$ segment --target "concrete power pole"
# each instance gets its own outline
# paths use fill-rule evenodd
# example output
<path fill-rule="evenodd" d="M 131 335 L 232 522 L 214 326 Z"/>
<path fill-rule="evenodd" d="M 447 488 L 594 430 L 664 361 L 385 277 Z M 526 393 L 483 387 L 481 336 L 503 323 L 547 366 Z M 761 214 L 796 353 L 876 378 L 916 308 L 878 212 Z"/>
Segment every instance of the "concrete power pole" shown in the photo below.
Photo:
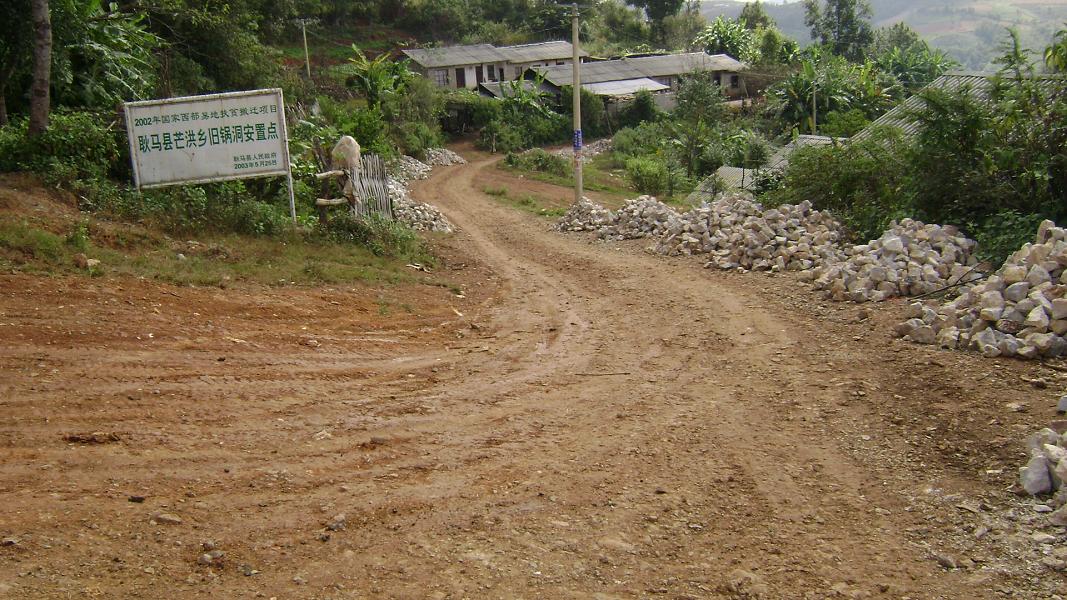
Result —
<path fill-rule="evenodd" d="M 573 147 L 575 175 L 575 203 L 580 202 L 583 196 L 583 176 L 582 153 L 583 139 L 581 115 L 581 87 L 579 33 L 579 20 L 578 3 L 573 3 L 572 8 L 572 34 L 573 56 L 573 115 L 574 143 Z"/>
<path fill-rule="evenodd" d="M 307 75 L 310 81 L 312 74 L 311 76 L 310 60 L 307 39 L 306 30 L 306 26 L 309 19 L 299 19 L 302 26 L 303 44 L 304 45 Z"/>

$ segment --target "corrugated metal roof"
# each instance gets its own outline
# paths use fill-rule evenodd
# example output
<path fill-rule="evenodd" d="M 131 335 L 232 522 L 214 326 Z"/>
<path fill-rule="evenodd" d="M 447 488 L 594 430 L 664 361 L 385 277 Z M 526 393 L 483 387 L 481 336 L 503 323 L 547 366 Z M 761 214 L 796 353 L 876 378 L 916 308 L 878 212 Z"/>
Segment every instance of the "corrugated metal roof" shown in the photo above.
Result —
<path fill-rule="evenodd" d="M 848 138 L 834 138 L 826 136 L 806 135 L 800 135 L 781 148 L 771 156 L 766 165 L 767 168 L 773 168 L 784 170 L 788 165 L 789 159 L 793 153 L 802 148 L 812 146 L 824 146 L 832 144 L 835 140 L 839 142 L 846 141 Z"/>
<path fill-rule="evenodd" d="M 506 83 L 507 85 L 518 84 L 527 91 L 536 89 L 536 82 L 529 80 L 519 80 L 511 82 L 484 82 L 479 85 L 479 90 L 483 93 L 498 98 L 502 98 L 505 94 L 501 87 Z M 548 86 L 542 85 L 540 89 L 541 93 L 552 93 L 552 89 L 548 88 Z"/>
<path fill-rule="evenodd" d="M 507 57 L 511 63 L 525 63 L 543 61 L 573 59 L 573 47 L 571 43 L 566 41 L 551 41 L 538 43 L 501 47 L 497 49 Z M 583 50 L 579 49 L 580 56 L 588 56 L 588 53 Z"/>
<path fill-rule="evenodd" d="M 633 64 L 648 77 L 660 77 L 676 75 L 700 70 L 709 71 L 738 71 L 744 68 L 742 63 L 724 54 L 712 55 L 702 52 L 675 54 L 622 59 Z"/>
<path fill-rule="evenodd" d="M 726 55 L 709 55 L 705 53 L 688 53 L 667 55 L 617 59 L 582 63 L 581 74 L 583 83 L 599 83 L 632 79 L 663 77 L 683 74 L 701 70 L 711 70 L 740 71 L 744 65 Z M 556 86 L 570 85 L 573 76 L 572 72 L 573 66 L 569 65 L 534 68 L 545 75 L 545 79 Z"/>
<path fill-rule="evenodd" d="M 639 91 L 645 90 L 654 92 L 669 89 L 669 86 L 657 82 L 648 78 L 635 79 L 586 84 L 581 85 L 583 88 L 597 95 L 604 96 L 625 96 L 633 94 Z"/>
<path fill-rule="evenodd" d="M 891 127 L 899 129 L 905 137 L 912 137 L 919 132 L 919 124 L 909 116 L 924 107 L 924 100 L 916 93 L 886 113 L 850 139 L 861 140 L 869 137 L 876 128 Z M 974 73 L 956 72 L 943 75 L 929 84 L 923 89 L 939 89 L 950 92 L 966 89 L 978 100 L 984 102 L 990 101 L 995 73 Z M 1039 86 L 1047 91 L 1051 89 L 1055 81 L 1063 81 L 1063 76 L 1043 74 L 1035 76 Z"/>
<path fill-rule="evenodd" d="M 403 51 L 410 59 L 425 68 L 436 68 L 489 63 L 507 62 L 507 56 L 495 47 L 489 44 L 480 44 L 478 45 L 442 47 L 438 48 L 408 49 Z"/>

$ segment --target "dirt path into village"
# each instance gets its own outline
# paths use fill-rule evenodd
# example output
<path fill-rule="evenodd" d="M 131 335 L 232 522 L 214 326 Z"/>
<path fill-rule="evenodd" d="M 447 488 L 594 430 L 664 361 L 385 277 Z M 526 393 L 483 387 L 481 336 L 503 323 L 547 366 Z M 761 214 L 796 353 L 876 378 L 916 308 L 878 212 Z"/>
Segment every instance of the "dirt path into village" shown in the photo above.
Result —
<path fill-rule="evenodd" d="M 1052 413 L 1044 399 L 1056 390 L 1036 391 L 1019 379 L 1058 375 L 1039 366 L 943 352 L 890 340 L 887 329 L 900 305 L 882 305 L 859 318 L 856 306 L 827 306 L 790 276 L 743 275 L 702 270 L 696 261 L 651 256 L 637 243 L 606 243 L 552 232 L 547 221 L 493 202 L 479 186 L 496 160 L 480 155 L 468 166 L 443 168 L 413 189 L 416 198 L 439 205 L 461 230 L 443 245 L 438 274 L 462 283 L 464 298 L 439 288 L 360 290 L 179 290 L 151 283 L 0 276 L 0 457 L 0 534 L 14 540 L 0 548 L 0 593 L 15 597 L 539 598 L 950 598 L 1037 597 L 1063 582 L 1056 574 L 1037 577 L 972 530 L 973 512 L 995 512 L 1004 504 L 1023 435 Z M 197 564 L 206 540 L 225 553 L 216 566 Z M 97 432 L 96 444 L 63 439 Z M 1003 409 L 1009 401 L 1033 407 L 1028 413 Z"/>

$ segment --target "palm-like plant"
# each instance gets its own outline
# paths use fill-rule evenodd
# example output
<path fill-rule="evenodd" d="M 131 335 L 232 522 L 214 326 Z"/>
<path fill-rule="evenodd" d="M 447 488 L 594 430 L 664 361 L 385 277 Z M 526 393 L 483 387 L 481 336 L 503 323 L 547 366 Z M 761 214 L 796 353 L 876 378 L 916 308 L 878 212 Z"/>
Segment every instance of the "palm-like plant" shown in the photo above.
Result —
<path fill-rule="evenodd" d="M 1056 33 L 1053 38 L 1052 43 L 1044 52 L 1044 58 L 1045 64 L 1048 70 L 1054 72 L 1067 72 L 1067 29 L 1063 29 Z"/>
<path fill-rule="evenodd" d="M 414 75 L 412 71 L 407 67 L 406 61 L 397 62 L 391 61 L 389 55 L 384 53 L 371 61 L 354 43 L 351 47 L 357 56 L 348 58 L 353 71 L 348 80 L 349 85 L 355 87 L 365 98 L 369 107 L 376 109 L 380 108 L 384 96 L 391 93 L 402 91 Z"/>

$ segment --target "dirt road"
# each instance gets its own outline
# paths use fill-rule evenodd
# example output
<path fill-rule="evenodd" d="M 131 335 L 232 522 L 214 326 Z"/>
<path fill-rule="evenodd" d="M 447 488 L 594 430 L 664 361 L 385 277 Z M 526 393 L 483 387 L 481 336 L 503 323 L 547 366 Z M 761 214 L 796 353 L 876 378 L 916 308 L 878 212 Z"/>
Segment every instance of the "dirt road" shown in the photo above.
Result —
<path fill-rule="evenodd" d="M 441 169 L 414 189 L 416 198 L 439 205 L 461 230 L 443 245 L 441 271 L 463 283 L 463 299 L 442 288 L 394 298 L 392 312 L 379 311 L 382 295 L 346 290 L 177 290 L 144 282 L 0 278 L 0 406 L 3 410 L 0 533 L 16 541 L 0 549 L 0 592 L 13 597 L 542 598 L 941 598 L 1046 597 L 1064 578 L 1011 561 L 988 539 L 976 539 L 959 504 L 983 502 L 980 512 L 1003 507 L 1023 434 L 1052 411 L 1019 377 L 1050 376 L 1038 366 L 941 352 L 890 340 L 886 327 L 900 306 L 884 305 L 861 320 L 855 306 L 826 306 L 789 276 L 723 274 L 702 269 L 697 261 L 648 256 L 638 244 L 613 244 L 553 233 L 547 221 L 494 203 L 479 190 L 493 159 L 478 155 L 471 165 Z M 208 540 L 226 555 L 211 565 L 197 564 Z M 64 435 L 113 432 L 89 443 Z M 1034 406 L 1028 414 L 1004 410 L 1010 401 Z"/>

